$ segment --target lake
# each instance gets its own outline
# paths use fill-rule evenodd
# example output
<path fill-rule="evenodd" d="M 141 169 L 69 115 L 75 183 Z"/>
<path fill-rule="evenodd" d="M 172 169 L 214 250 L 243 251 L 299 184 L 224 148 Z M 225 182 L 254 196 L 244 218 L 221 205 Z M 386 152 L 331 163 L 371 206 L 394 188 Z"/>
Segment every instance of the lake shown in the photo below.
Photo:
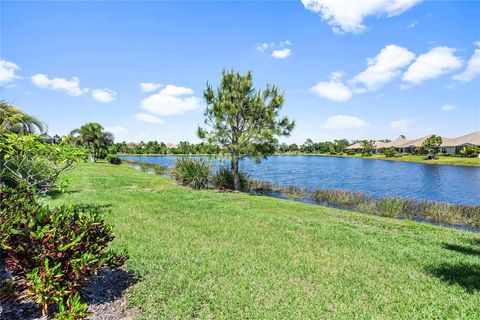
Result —
<path fill-rule="evenodd" d="M 367 193 L 377 197 L 396 197 L 466 204 L 480 204 L 480 167 L 433 165 L 415 163 L 326 156 L 272 156 L 258 164 L 248 158 L 241 161 L 240 168 L 252 178 L 272 182 L 281 186 L 292 185 L 304 188 L 309 191 L 319 188 L 332 189 L 342 189 Z M 120 158 L 157 164 L 168 167 L 174 166 L 177 156 L 123 156 Z M 227 161 L 212 160 L 215 166 L 228 165 Z"/>

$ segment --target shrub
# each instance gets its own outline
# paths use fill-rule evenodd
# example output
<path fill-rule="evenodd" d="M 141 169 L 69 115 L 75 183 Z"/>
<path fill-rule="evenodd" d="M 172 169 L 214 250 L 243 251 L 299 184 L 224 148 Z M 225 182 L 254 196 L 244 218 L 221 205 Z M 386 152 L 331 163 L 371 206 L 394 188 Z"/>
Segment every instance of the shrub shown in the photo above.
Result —
<path fill-rule="evenodd" d="M 110 154 L 108 155 L 107 155 L 105 159 L 110 163 L 113 164 L 117 165 L 121 164 L 122 161 L 121 160 L 118 156 Z"/>
<path fill-rule="evenodd" d="M 356 153 L 356 151 L 351 149 L 347 149 L 345 150 L 347 155 L 355 155 Z"/>
<path fill-rule="evenodd" d="M 24 188 L 33 190 L 40 193 L 46 193 L 52 188 L 61 173 L 72 168 L 79 161 L 85 156 L 84 150 L 68 145 L 52 145 L 41 142 L 37 136 L 30 135 L 5 134 L 0 137 L 0 182 L 14 188 Z"/>
<path fill-rule="evenodd" d="M 233 172 L 229 169 L 225 168 L 220 168 L 212 177 L 211 181 L 214 188 L 221 190 L 235 190 L 234 181 L 234 176 Z M 240 183 L 242 191 L 247 191 L 249 183 L 248 184 L 248 179 L 246 175 L 240 172 Z"/>
<path fill-rule="evenodd" d="M 172 176 L 179 184 L 190 187 L 194 189 L 204 189 L 208 187 L 210 171 L 210 166 L 204 159 L 182 158 L 178 159 L 171 172 Z"/>
<path fill-rule="evenodd" d="M 480 153 L 480 147 L 471 145 L 463 147 L 460 151 L 460 155 L 464 156 L 465 157 L 477 157 Z"/>
<path fill-rule="evenodd" d="M 81 314 L 86 309 L 81 305 L 72 306 L 79 289 L 86 284 L 92 276 L 96 274 L 104 267 L 116 268 L 123 264 L 127 257 L 108 250 L 108 245 L 113 239 L 112 228 L 105 224 L 100 214 L 100 208 L 91 206 L 65 206 L 52 210 L 47 207 L 36 204 L 29 195 L 9 190 L 0 190 L 0 197 L 2 201 L 0 207 L 0 222 L 10 221 L 6 235 L 2 232 L 2 253 L 6 255 L 5 263 L 13 278 L 13 291 L 15 295 L 25 296 L 33 295 L 37 303 L 41 305 L 44 316 L 50 305 L 58 305 L 63 313 L 74 312 Z M 66 302 L 69 308 L 62 307 Z"/>
<path fill-rule="evenodd" d="M 386 157 L 394 157 L 396 153 L 395 149 L 392 147 L 388 148 L 385 148 L 383 152 Z"/>

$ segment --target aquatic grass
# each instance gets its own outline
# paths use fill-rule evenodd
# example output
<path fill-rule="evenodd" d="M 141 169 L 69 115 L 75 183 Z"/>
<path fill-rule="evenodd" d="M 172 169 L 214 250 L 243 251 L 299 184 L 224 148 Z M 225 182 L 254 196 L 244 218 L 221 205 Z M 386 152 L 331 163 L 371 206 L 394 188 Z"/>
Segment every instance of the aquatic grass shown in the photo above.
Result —
<path fill-rule="evenodd" d="M 318 203 L 331 204 L 340 205 L 338 206 L 356 207 L 361 204 L 367 202 L 368 198 L 364 193 L 337 189 L 317 189 L 312 193 L 311 197 L 314 201 Z"/>
<path fill-rule="evenodd" d="M 187 157 L 183 158 L 179 158 L 170 172 L 171 176 L 175 179 L 175 181 L 181 185 L 190 187 L 194 189 L 207 189 L 209 186 L 209 181 L 211 168 L 209 163 L 203 159 L 197 159 Z"/>
<path fill-rule="evenodd" d="M 167 168 L 161 165 L 141 161 L 137 161 L 126 159 L 122 160 L 128 165 L 134 166 L 135 167 L 142 171 L 142 172 L 153 173 L 157 175 L 163 175 L 168 171 Z"/>
<path fill-rule="evenodd" d="M 290 185 L 283 187 L 279 188 L 279 191 L 281 194 L 290 198 L 303 199 L 306 197 L 306 190 L 297 186 L 291 185 Z"/>
<path fill-rule="evenodd" d="M 344 208 L 370 214 L 394 218 L 404 219 L 421 220 L 450 225 L 462 225 L 480 228 L 480 206 L 476 205 L 461 205 L 441 202 L 382 197 L 383 198 L 375 198 L 360 192 L 355 192 L 344 190 L 318 189 L 311 193 L 311 198 L 315 203 Z"/>

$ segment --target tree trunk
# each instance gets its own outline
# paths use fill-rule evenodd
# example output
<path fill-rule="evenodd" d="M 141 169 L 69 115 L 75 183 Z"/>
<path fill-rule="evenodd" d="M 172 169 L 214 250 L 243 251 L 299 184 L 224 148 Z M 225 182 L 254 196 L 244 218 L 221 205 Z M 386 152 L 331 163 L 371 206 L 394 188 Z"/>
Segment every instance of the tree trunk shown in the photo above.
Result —
<path fill-rule="evenodd" d="M 238 167 L 239 160 L 237 155 L 232 155 L 231 162 L 231 168 L 234 178 L 234 187 L 236 191 L 240 191 L 241 189 L 240 177 L 239 172 L 239 165 Z"/>
<path fill-rule="evenodd" d="M 93 152 L 91 156 L 91 160 L 92 162 L 96 162 L 96 149 L 97 148 L 93 147 Z"/>

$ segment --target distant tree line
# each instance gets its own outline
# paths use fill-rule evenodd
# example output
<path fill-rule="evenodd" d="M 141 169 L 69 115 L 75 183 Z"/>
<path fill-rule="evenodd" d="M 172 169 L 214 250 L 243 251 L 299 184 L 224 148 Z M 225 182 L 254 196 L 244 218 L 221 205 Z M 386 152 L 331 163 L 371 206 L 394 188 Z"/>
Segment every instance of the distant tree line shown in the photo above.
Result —
<path fill-rule="evenodd" d="M 203 154 L 220 154 L 222 150 L 219 146 L 203 142 L 197 144 L 186 141 L 181 141 L 176 145 L 172 145 L 157 141 L 150 141 L 146 142 L 142 141 L 138 143 L 122 141 L 124 142 L 114 144 L 108 147 L 108 153 L 117 154 Z M 308 138 L 303 144 L 296 144 L 278 143 L 274 144 L 274 153 L 308 153 L 337 154 L 346 152 L 346 147 L 353 143 L 346 139 L 335 140 L 332 142 L 315 142 Z"/>

